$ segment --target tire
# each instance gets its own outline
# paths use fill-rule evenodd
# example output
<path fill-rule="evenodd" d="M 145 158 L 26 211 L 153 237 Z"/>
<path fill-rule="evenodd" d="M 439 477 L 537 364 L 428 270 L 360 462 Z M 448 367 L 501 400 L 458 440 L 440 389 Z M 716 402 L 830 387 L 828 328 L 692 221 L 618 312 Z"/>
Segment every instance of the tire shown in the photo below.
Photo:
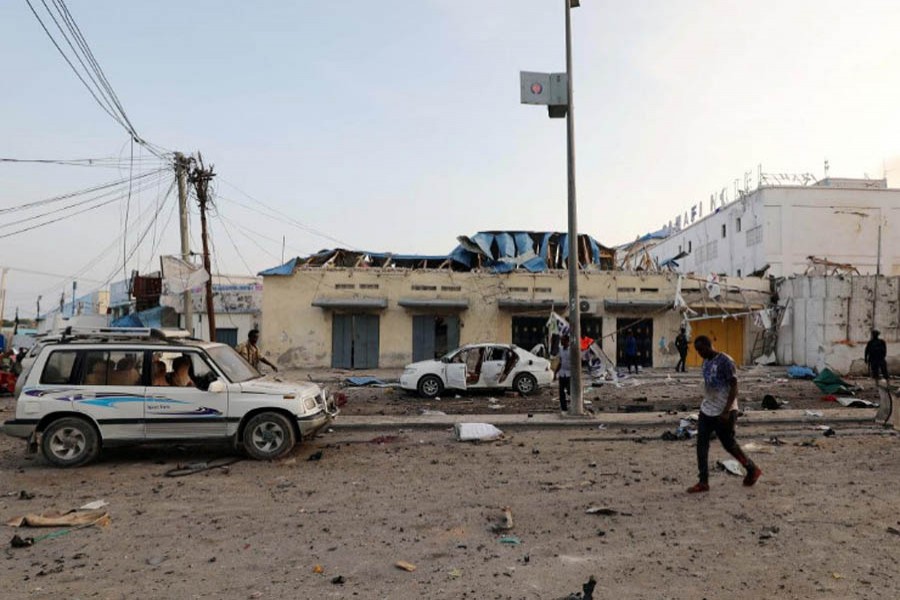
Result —
<path fill-rule="evenodd" d="M 517 392 L 524 396 L 532 395 L 536 391 L 538 387 L 536 378 L 529 373 L 521 373 L 516 376 L 513 382 L 513 389 Z"/>
<path fill-rule="evenodd" d="M 84 465 L 95 459 L 99 454 L 100 449 L 98 433 L 90 423 L 83 419 L 75 417 L 64 417 L 50 423 L 43 432 L 41 442 L 41 453 L 47 461 L 57 467 L 75 467 Z"/>
<path fill-rule="evenodd" d="M 272 460 L 282 456 L 294 448 L 296 441 L 295 430 L 290 420 L 282 414 L 274 412 L 264 412 L 254 415 L 247 423 L 243 430 L 242 445 L 245 452 L 252 458 L 258 460 Z"/>
<path fill-rule="evenodd" d="M 432 398 L 436 397 L 442 393 L 444 389 L 443 383 L 439 377 L 435 375 L 424 375 L 419 381 L 417 387 L 418 393 L 425 398 Z"/>

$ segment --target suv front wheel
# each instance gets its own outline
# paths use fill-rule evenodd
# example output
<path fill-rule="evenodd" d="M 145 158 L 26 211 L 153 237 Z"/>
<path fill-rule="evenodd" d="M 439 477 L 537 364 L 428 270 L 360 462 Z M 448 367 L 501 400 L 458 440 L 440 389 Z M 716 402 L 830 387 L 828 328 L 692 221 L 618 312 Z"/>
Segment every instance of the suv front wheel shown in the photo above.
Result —
<path fill-rule="evenodd" d="M 72 467 L 84 465 L 96 458 L 100 451 L 98 435 L 92 425 L 83 419 L 74 417 L 64 417 L 52 422 L 43 432 L 41 443 L 41 451 L 46 460 L 55 466 L 64 467 Z"/>
<path fill-rule="evenodd" d="M 289 419 L 280 413 L 272 412 L 264 412 L 255 415 L 248 421 L 243 431 L 242 441 L 244 449 L 250 457 L 259 460 L 273 460 L 289 452 L 295 445 L 296 441 L 294 428 Z"/>

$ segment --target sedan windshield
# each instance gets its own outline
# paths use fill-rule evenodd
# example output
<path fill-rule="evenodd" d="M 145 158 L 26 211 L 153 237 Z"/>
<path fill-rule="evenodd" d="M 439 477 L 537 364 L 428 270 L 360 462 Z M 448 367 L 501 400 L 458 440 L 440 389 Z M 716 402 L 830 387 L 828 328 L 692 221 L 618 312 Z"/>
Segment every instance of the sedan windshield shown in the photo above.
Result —
<path fill-rule="evenodd" d="M 230 347 L 225 345 L 211 347 L 207 349 L 208 354 L 220 369 L 221 369 L 231 382 L 238 383 L 261 377 L 260 373 L 246 361 L 243 357 Z"/>

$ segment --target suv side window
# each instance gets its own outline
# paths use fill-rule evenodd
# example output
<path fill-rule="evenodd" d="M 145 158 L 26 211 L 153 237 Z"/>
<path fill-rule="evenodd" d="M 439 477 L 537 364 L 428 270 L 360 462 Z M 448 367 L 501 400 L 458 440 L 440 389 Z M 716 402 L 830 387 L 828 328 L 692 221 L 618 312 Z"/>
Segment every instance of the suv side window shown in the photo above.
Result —
<path fill-rule="evenodd" d="M 40 380 L 40 384 L 57 385 L 62 385 L 69 384 L 71 378 L 77 355 L 77 351 L 67 350 L 69 351 L 55 351 L 50 354 L 44 367 Z"/>
<path fill-rule="evenodd" d="M 137 386 L 142 384 L 143 361 L 144 355 L 142 351 L 85 351 L 84 356 L 84 370 L 83 385 Z"/>

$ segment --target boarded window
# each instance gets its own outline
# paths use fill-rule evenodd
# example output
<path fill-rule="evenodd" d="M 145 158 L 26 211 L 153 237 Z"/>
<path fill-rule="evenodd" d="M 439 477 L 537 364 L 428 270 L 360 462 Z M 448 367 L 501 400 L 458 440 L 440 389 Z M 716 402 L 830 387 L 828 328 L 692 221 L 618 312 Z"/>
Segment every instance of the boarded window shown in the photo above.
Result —
<path fill-rule="evenodd" d="M 379 284 L 360 284 L 359 287 L 361 289 L 377 289 L 381 288 Z"/>
<path fill-rule="evenodd" d="M 433 285 L 412 285 L 411 288 L 414 291 L 437 291 L 437 286 Z"/>
<path fill-rule="evenodd" d="M 461 286 L 441 286 L 441 291 L 453 291 L 457 292 L 461 291 Z"/>
<path fill-rule="evenodd" d="M 355 289 L 355 284 L 337 283 L 339 284 L 335 284 L 334 288 L 337 290 L 351 289 Z"/>

